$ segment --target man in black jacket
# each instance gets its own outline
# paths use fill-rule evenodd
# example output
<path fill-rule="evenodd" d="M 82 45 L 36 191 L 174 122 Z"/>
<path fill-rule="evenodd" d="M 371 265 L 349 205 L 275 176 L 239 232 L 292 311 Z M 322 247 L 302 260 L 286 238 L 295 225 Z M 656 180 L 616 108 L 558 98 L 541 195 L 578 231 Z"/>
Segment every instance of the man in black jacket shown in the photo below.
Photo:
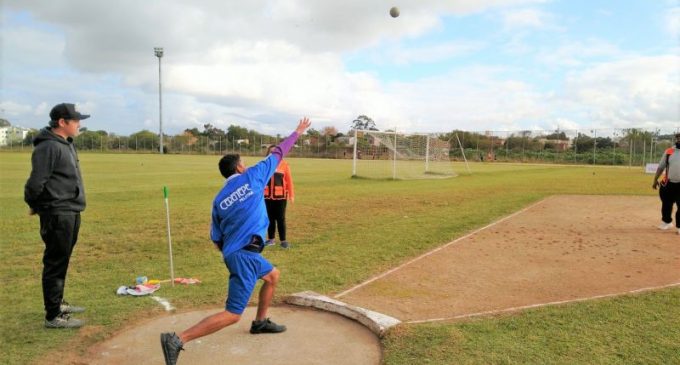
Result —
<path fill-rule="evenodd" d="M 85 193 L 77 154 L 72 139 L 79 134 L 80 121 L 89 117 L 78 112 L 73 104 L 63 103 L 54 106 L 50 113 L 49 126 L 41 130 L 33 140 L 34 148 L 32 156 L 32 171 L 25 186 L 24 199 L 29 207 L 29 215 L 39 214 L 40 218 L 40 235 L 45 244 L 43 259 L 42 285 L 45 311 L 45 328 L 77 328 L 83 326 L 83 321 L 71 318 L 69 314 L 83 312 L 85 308 L 72 306 L 63 300 L 65 280 L 72 251 L 77 241 L 80 224 L 80 214 L 85 208 Z"/>

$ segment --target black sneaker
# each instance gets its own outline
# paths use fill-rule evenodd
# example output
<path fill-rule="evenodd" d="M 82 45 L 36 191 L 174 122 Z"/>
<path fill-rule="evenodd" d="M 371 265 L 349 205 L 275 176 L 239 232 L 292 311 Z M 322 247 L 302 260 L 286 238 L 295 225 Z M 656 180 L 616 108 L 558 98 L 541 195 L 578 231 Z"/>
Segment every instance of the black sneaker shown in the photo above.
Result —
<path fill-rule="evenodd" d="M 161 344 L 165 360 L 165 365 L 176 365 L 177 361 L 180 351 L 183 350 L 183 344 L 179 337 L 174 333 L 162 333 L 160 337 Z"/>
<path fill-rule="evenodd" d="M 70 318 L 69 314 L 65 313 L 58 314 L 58 316 L 51 320 L 45 320 L 45 324 L 44 324 L 46 328 L 78 328 L 83 326 L 84 322 L 81 320 Z"/>
<path fill-rule="evenodd" d="M 278 333 L 286 331 L 286 326 L 277 324 L 273 322 L 268 318 L 261 321 L 252 321 L 250 332 L 251 334 L 270 333 Z"/>
<path fill-rule="evenodd" d="M 60 306 L 60 311 L 63 313 L 70 313 L 68 314 L 77 313 L 81 313 L 85 311 L 85 308 L 71 305 L 63 299 Z"/>

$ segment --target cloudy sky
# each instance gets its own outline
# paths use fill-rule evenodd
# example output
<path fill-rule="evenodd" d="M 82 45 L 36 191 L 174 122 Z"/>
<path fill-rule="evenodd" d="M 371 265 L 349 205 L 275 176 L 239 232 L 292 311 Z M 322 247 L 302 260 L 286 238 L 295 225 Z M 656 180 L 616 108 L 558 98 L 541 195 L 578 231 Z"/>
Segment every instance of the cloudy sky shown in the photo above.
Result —
<path fill-rule="evenodd" d="M 446 132 L 455 129 L 475 130 L 572 129 L 627 127 L 674 129 L 680 128 L 680 0 L 275 0 L 118 0 L 1 0 L 0 116 L 19 126 L 38 128 L 46 124 L 51 106 L 62 101 L 76 102 L 81 112 L 93 115 L 83 126 L 125 135 L 144 129 L 159 131 L 158 64 L 153 47 L 162 46 L 163 132 L 173 134 L 208 123 L 226 129 L 231 123 L 270 134 L 289 132 L 301 116 L 311 117 L 317 130 L 330 125 L 345 133 L 358 114 L 374 118 L 378 128 L 417 132 Z M 397 5 L 402 13 L 397 19 L 389 17 L 389 7 Z"/>

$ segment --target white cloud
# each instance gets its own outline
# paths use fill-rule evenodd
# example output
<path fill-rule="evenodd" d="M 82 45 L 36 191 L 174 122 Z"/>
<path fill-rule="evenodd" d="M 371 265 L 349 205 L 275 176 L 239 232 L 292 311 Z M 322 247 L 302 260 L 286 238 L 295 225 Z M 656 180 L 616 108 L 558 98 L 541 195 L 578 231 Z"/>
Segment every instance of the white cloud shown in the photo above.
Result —
<path fill-rule="evenodd" d="M 510 10 L 503 12 L 503 22 L 506 29 L 523 28 L 542 28 L 549 24 L 551 16 L 549 14 L 537 9 L 525 8 L 526 9 Z"/>
<path fill-rule="evenodd" d="M 666 28 L 669 34 L 675 39 L 680 39 L 680 6 L 676 6 L 668 9 L 668 11 L 665 15 L 665 22 Z"/>
<path fill-rule="evenodd" d="M 10 117 L 10 118 L 15 116 L 32 112 L 32 107 L 28 104 L 22 104 L 12 101 L 8 101 L 4 100 L 0 102 L 0 110 L 2 113 L 3 117 Z"/>
<path fill-rule="evenodd" d="M 587 39 L 580 41 L 568 41 L 557 46 L 542 50 L 537 55 L 537 60 L 549 66 L 556 67 L 569 67 L 582 66 L 591 62 L 595 59 L 600 59 L 605 58 L 610 59 L 613 57 L 622 56 L 623 52 L 615 45 L 599 39 Z"/>
<path fill-rule="evenodd" d="M 471 130 L 506 130 L 512 128 L 518 120 L 530 121 L 541 120 L 549 114 L 543 97 L 532 86 L 520 81 L 509 79 L 503 76 L 510 70 L 504 68 L 472 67 L 463 69 L 447 75 L 424 80 L 411 84 L 400 83 L 391 85 L 389 93 L 395 96 L 398 107 L 394 116 L 386 113 L 385 117 L 400 118 L 402 129 L 413 131 L 447 131 L 456 128 Z M 421 125 L 415 123 L 419 120 L 425 123 Z M 382 117 L 374 118 L 378 122 Z"/>
<path fill-rule="evenodd" d="M 680 110 L 678 102 L 680 98 L 680 68 L 680 57 L 673 55 L 651 57 L 638 57 L 599 64 L 583 71 L 572 74 L 566 81 L 566 97 L 587 110 L 594 125 L 600 127 L 635 127 L 650 125 L 650 122 L 658 126 L 678 125 L 680 118 Z"/>
<path fill-rule="evenodd" d="M 318 128 L 329 124 L 343 131 L 358 114 L 370 115 L 381 127 L 415 131 L 443 131 L 459 128 L 480 130 L 523 129 L 527 126 L 583 123 L 595 119 L 610 122 L 626 117 L 632 120 L 659 117 L 657 123 L 668 122 L 670 96 L 678 95 L 667 60 L 656 64 L 649 59 L 638 66 L 617 60 L 630 53 L 605 40 L 577 39 L 551 45 L 551 51 L 539 52 L 537 60 L 530 51 L 542 46 L 532 43 L 531 32 L 538 28 L 555 30 L 553 14 L 528 7 L 543 0 L 406 0 L 398 4 L 402 15 L 394 20 L 387 13 L 393 2 L 356 0 L 343 1 L 263 0 L 246 1 L 205 0 L 200 2 L 150 0 L 144 1 L 123 0 L 113 5 L 95 1 L 65 0 L 50 3 L 40 0 L 4 0 L 3 5 L 2 51 L 3 90 L 3 105 L 16 112 L 19 120 L 44 125 L 49 108 L 57 102 L 72 101 L 92 115 L 87 128 L 129 133 L 141 129 L 158 130 L 158 61 L 152 47 L 164 46 L 163 69 L 164 130 L 173 133 L 209 122 L 222 128 L 237 124 L 267 133 L 285 132 L 301 115 L 310 115 Z M 503 15 L 512 41 L 509 48 L 541 66 L 566 67 L 572 71 L 563 101 L 558 91 L 564 82 L 558 75 L 557 86 L 543 88 L 537 79 L 551 70 L 523 68 L 509 59 L 510 67 L 483 61 L 457 64 L 423 79 L 406 82 L 383 81 L 370 69 L 349 72 L 344 59 L 353 54 L 372 55 L 375 65 L 421 66 L 483 54 L 495 46 L 494 40 L 457 32 L 456 39 L 444 38 L 413 46 L 422 35 L 442 32 L 444 16 L 470 17 L 487 12 Z M 635 72 L 636 79 L 622 79 L 616 73 L 607 73 L 607 66 L 625 73 Z M 651 82 L 645 88 L 637 84 L 637 78 Z M 644 91 L 634 95 L 624 89 L 631 87 Z M 594 61 L 609 63 L 592 67 Z"/>
<path fill-rule="evenodd" d="M 462 41 L 444 42 L 433 45 L 420 47 L 395 47 L 389 50 L 389 56 L 379 55 L 375 55 L 371 58 L 378 64 L 389 62 L 399 65 L 403 65 L 429 63 L 437 62 L 473 53 L 478 51 L 484 48 L 484 44 L 480 42 Z"/>

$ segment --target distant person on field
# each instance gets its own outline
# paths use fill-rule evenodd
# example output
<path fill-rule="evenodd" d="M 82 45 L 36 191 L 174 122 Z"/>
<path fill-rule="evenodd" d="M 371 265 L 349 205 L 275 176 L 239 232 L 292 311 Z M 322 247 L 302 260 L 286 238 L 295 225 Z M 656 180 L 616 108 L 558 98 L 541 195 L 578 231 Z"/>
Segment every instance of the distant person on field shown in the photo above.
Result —
<path fill-rule="evenodd" d="M 42 285 L 45 313 L 45 328 L 77 328 L 83 326 L 83 321 L 69 317 L 71 313 L 84 312 L 84 308 L 70 305 L 63 299 L 66 275 L 73 249 L 77 241 L 81 220 L 80 212 L 84 210 L 86 205 L 85 194 L 78 156 L 72 139 L 79 134 L 80 121 L 89 117 L 78 112 L 74 104 L 63 103 L 55 106 L 51 109 L 49 126 L 41 130 L 33 139 L 32 168 L 30 175 L 25 185 L 24 198 L 29 207 L 29 215 L 38 214 L 40 219 L 40 234 L 45 246 L 43 257 Z"/>
<path fill-rule="evenodd" d="M 228 292 L 224 311 L 207 317 L 192 327 L 180 333 L 162 333 L 160 339 L 165 359 L 166 365 L 174 365 L 185 343 L 215 332 L 239 321 L 258 280 L 262 278 L 264 282 L 260 290 L 256 319 L 251 323 L 250 334 L 283 332 L 287 327 L 274 323 L 266 316 L 281 273 L 259 254 L 264 249 L 264 236 L 269 224 L 264 199 L 265 186 L 275 172 L 278 165 L 293 146 L 297 139 L 311 124 L 307 117 L 301 119 L 295 131 L 274 148 L 267 157 L 246 170 L 238 154 L 226 154 L 219 162 L 219 169 L 226 181 L 214 200 L 212 211 L 211 240 L 222 253 L 224 261 L 229 272 Z"/>
<path fill-rule="evenodd" d="M 675 222 L 675 227 L 680 235 L 680 133 L 675 134 L 675 145 L 669 148 L 664 152 L 654 177 L 652 188 L 656 190 L 659 186 L 659 195 L 662 202 L 661 210 L 662 218 L 662 222 L 658 229 L 665 230 L 673 228 L 672 217 L 673 205 L 676 205 Z M 659 178 L 663 174 L 664 176 L 659 183 Z"/>
<path fill-rule="evenodd" d="M 292 177 L 288 163 L 282 159 L 279 163 L 274 174 L 265 188 L 264 194 L 266 207 L 269 220 L 268 233 L 267 240 L 264 245 L 273 245 L 276 231 L 278 229 L 280 243 L 282 248 L 289 248 L 290 245 L 286 238 L 286 224 L 285 217 L 287 204 L 288 200 L 294 203 L 294 187 Z M 267 151 L 267 156 L 271 154 L 276 145 L 270 145 Z"/>

